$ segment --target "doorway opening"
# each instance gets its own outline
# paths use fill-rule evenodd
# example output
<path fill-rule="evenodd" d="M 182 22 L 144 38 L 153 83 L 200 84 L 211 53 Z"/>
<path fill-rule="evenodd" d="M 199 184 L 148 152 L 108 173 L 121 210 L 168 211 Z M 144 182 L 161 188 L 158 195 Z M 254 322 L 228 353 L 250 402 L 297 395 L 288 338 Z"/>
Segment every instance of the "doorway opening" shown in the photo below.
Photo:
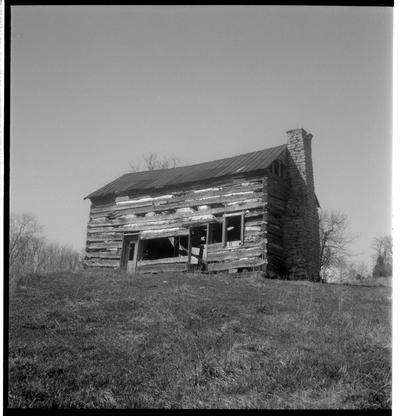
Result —
<path fill-rule="evenodd" d="M 138 255 L 139 241 L 138 234 L 125 235 L 123 240 L 123 244 L 121 260 L 121 265 L 120 267 L 121 271 L 125 271 L 130 274 L 135 273 L 136 269 L 137 259 Z"/>

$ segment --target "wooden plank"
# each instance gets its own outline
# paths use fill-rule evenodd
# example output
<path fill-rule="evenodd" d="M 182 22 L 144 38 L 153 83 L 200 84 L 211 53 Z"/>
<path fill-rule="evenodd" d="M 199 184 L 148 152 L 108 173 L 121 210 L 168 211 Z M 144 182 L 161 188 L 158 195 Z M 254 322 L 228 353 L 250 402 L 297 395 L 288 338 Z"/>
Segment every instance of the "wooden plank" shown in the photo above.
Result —
<path fill-rule="evenodd" d="M 176 197 L 192 192 L 200 193 L 204 189 L 211 188 L 211 192 L 215 188 L 222 188 L 217 190 L 218 193 L 226 187 L 234 188 L 243 187 L 242 188 L 262 185 L 262 180 L 265 175 L 262 171 L 254 175 L 246 174 L 234 178 L 230 177 L 226 178 L 218 178 L 210 179 L 201 183 L 195 183 L 186 185 L 184 189 L 175 190 L 171 188 L 167 192 Z M 141 190 L 143 191 L 134 190 L 126 195 L 131 199 L 137 199 L 157 196 L 160 194 L 155 191 Z M 99 198 L 92 201 L 91 206 L 94 209 L 108 206 L 114 202 L 106 198 L 102 199 Z M 120 195 L 118 199 L 122 199 Z"/>
<path fill-rule="evenodd" d="M 137 263 L 138 266 L 150 266 L 155 265 L 162 264 L 187 263 L 188 261 L 188 256 L 179 256 L 175 257 L 167 258 L 152 260 L 139 260 Z"/>
<path fill-rule="evenodd" d="M 249 238 L 250 237 L 260 235 L 266 235 L 267 231 L 262 230 L 261 227 L 260 228 L 255 230 L 251 229 L 247 229 L 245 235 L 245 240 Z"/>
<path fill-rule="evenodd" d="M 100 204 L 96 205 L 92 203 L 90 208 L 90 212 L 100 212 L 103 210 L 109 210 L 116 206 L 115 202 L 108 202 L 110 203 Z"/>
<path fill-rule="evenodd" d="M 192 230 L 193 229 L 189 228 L 188 241 L 188 253 L 187 266 L 187 270 L 190 270 L 190 264 L 192 263 L 191 259 L 192 255 Z"/>
<path fill-rule="evenodd" d="M 140 273 L 155 273 L 176 272 L 182 272 L 187 270 L 187 264 L 185 263 L 166 264 L 164 263 L 165 264 L 147 265 L 138 265 L 136 270 Z"/>
<path fill-rule="evenodd" d="M 265 220 L 261 217 L 261 216 L 257 218 L 247 219 L 245 217 L 245 227 L 249 227 L 260 226 L 268 224 L 269 223 Z"/>
<path fill-rule="evenodd" d="M 183 236 L 188 235 L 188 229 L 182 228 L 172 228 L 174 229 L 156 230 L 144 231 L 140 232 L 141 239 L 145 240 L 149 239 L 158 238 L 163 238 L 177 236 Z"/>
<path fill-rule="evenodd" d="M 141 243 L 140 239 L 138 236 L 136 243 L 135 243 L 133 259 L 133 263 L 132 272 L 134 273 L 136 272 L 137 264 L 138 259 L 139 247 Z"/>
<path fill-rule="evenodd" d="M 259 267 L 268 262 L 265 259 L 255 258 L 252 259 L 243 259 L 235 261 L 231 261 L 215 263 L 209 263 L 207 266 L 207 270 L 211 272 L 221 271 L 238 268 L 248 268 Z"/>
<path fill-rule="evenodd" d="M 261 244 L 266 243 L 268 239 L 258 239 L 258 241 L 244 242 L 245 243 L 237 247 L 232 248 L 228 247 L 224 247 L 222 243 L 217 243 L 209 244 L 207 245 L 207 249 L 208 253 L 226 252 L 228 250 L 233 250 L 244 249 L 248 248 L 261 247 Z"/>
<path fill-rule="evenodd" d="M 183 221 L 187 221 L 187 223 L 191 223 L 190 217 L 194 216 L 193 214 L 189 215 L 186 213 L 181 214 L 174 214 L 174 216 L 152 217 L 150 219 L 146 220 L 135 219 L 134 221 L 108 220 L 103 224 L 99 223 L 93 224 L 89 222 L 88 227 L 88 233 L 93 233 L 94 229 L 98 228 L 98 232 L 114 231 L 115 232 L 124 230 L 120 227 L 131 223 L 133 227 L 136 226 L 138 230 L 141 229 L 146 222 L 154 222 L 155 218 L 166 223 L 172 219 L 178 219 L 179 218 Z M 237 211 L 261 208 L 267 204 L 261 201 L 245 202 L 238 201 L 238 202 L 232 205 L 204 210 L 197 213 L 197 215 L 221 215 L 225 213 L 232 213 Z M 245 217 L 247 218 L 248 214 L 246 212 Z"/>
<path fill-rule="evenodd" d="M 242 244 L 244 243 L 244 236 L 245 228 L 244 224 L 245 226 L 244 215 L 244 211 L 242 211 L 241 216 L 241 235 L 240 239 Z"/>
<path fill-rule="evenodd" d="M 203 194 L 189 192 L 183 197 L 178 198 L 174 197 L 163 200 L 158 200 L 159 197 L 155 197 L 151 200 L 147 200 L 142 202 L 136 202 L 132 200 L 127 203 L 126 202 L 109 206 L 103 209 L 99 208 L 93 209 L 89 212 L 92 217 L 100 216 L 115 215 L 119 212 L 128 210 L 133 213 L 141 213 L 150 211 L 154 209 L 159 211 L 178 208 L 188 206 L 196 206 L 208 204 L 225 203 L 263 196 L 260 187 L 251 189 L 247 188 L 236 188 L 228 187 L 222 191 Z"/>
<path fill-rule="evenodd" d="M 206 263 L 207 263 L 208 255 L 208 243 L 210 240 L 210 223 L 207 223 L 206 230 L 206 244 L 204 245 L 203 258 L 203 262 Z"/>
<path fill-rule="evenodd" d="M 88 250 L 101 249 L 107 249 L 118 248 L 122 248 L 122 241 L 116 241 L 118 242 L 110 241 L 112 242 L 107 242 L 99 243 L 95 242 L 95 243 L 90 242 L 87 244 L 87 248 Z"/>
<path fill-rule="evenodd" d="M 111 259 L 120 259 L 121 255 L 117 253 L 112 253 L 99 251 L 97 252 L 86 252 L 84 257 L 92 259 L 92 258 Z"/>
<path fill-rule="evenodd" d="M 203 205 L 214 205 L 218 204 L 223 205 L 241 202 L 252 202 L 257 201 L 261 202 L 261 195 L 258 193 L 253 193 L 250 195 L 247 194 L 243 195 L 233 196 L 227 197 L 223 196 L 215 197 L 211 199 L 195 200 L 186 200 L 177 203 L 173 202 L 163 205 L 156 205 L 151 207 L 151 211 L 157 212 L 174 209 L 174 210 L 187 207 L 195 207 Z M 136 215 L 146 213 L 149 211 L 149 208 L 144 207 L 135 209 L 129 208 L 129 212 Z M 126 208 L 117 208 L 116 211 L 128 210 Z"/>
<path fill-rule="evenodd" d="M 110 232 L 112 233 L 103 233 L 99 232 L 101 233 L 93 233 L 89 235 L 88 234 L 87 241 L 93 242 L 112 241 L 122 241 L 123 236 L 123 232 L 116 233 Z"/>
<path fill-rule="evenodd" d="M 266 243 L 268 240 L 264 235 L 254 234 L 245 237 L 245 241 L 244 245 L 253 244 L 264 242 Z"/>
<path fill-rule="evenodd" d="M 224 215 L 223 219 L 222 230 L 222 246 L 225 247 L 226 245 L 227 236 L 226 227 L 226 218 Z"/>
<path fill-rule="evenodd" d="M 96 264 L 90 264 L 84 263 L 84 267 L 90 269 L 106 269 L 119 270 L 119 266 L 104 264 L 100 263 Z"/>
<path fill-rule="evenodd" d="M 99 259 L 96 259 L 92 260 L 85 260 L 85 263 L 86 265 L 90 265 L 92 267 L 108 267 L 119 268 L 120 264 L 120 260 L 113 260 L 109 259 L 102 261 Z"/>
<path fill-rule="evenodd" d="M 263 251 L 261 247 L 257 247 L 244 248 L 221 251 L 212 253 L 208 253 L 208 257 L 207 258 L 208 262 L 215 262 L 229 260 L 239 259 L 245 257 L 258 257 L 262 255 Z"/>
<path fill-rule="evenodd" d="M 258 232 L 262 231 L 261 225 L 251 226 L 246 225 L 245 230 L 246 233 Z"/>
<path fill-rule="evenodd" d="M 173 202 L 163 205 L 156 205 L 138 208 L 124 207 L 116 207 L 114 211 L 109 211 L 106 216 L 103 212 L 100 218 L 107 218 L 109 215 L 114 217 L 125 214 L 137 215 L 144 214 L 150 211 L 159 212 L 188 207 L 195 207 L 203 205 L 228 204 L 235 202 L 251 200 L 262 200 L 262 193 L 258 192 L 256 193 L 245 194 L 236 196 L 234 195 L 229 197 L 221 195 L 212 199 L 194 200 L 186 199 L 181 202 Z M 92 212 L 90 218 L 95 219 L 96 218 Z"/>

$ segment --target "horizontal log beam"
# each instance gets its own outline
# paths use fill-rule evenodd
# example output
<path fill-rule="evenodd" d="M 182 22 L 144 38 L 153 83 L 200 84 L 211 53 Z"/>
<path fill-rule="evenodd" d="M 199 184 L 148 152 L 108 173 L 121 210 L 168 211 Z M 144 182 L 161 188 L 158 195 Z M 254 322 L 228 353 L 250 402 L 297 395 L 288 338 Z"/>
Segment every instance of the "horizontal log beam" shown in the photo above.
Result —
<path fill-rule="evenodd" d="M 105 259 L 110 259 L 119 260 L 121 256 L 120 255 L 120 254 L 115 253 L 111 253 L 99 251 L 97 252 L 86 252 L 85 256 L 90 259 L 94 258 Z"/>
<path fill-rule="evenodd" d="M 196 222 L 196 220 L 190 220 L 190 216 L 196 218 L 195 214 L 182 213 L 181 215 L 176 215 L 172 218 L 177 221 L 173 221 L 167 216 L 161 218 L 157 217 L 157 222 L 154 216 L 142 222 L 135 219 L 131 224 L 132 226 L 131 230 L 135 228 L 139 230 L 143 229 L 145 223 L 148 222 L 156 224 L 159 229 L 161 224 L 166 224 L 165 225 L 178 223 L 189 225 Z M 266 205 L 266 202 L 258 201 L 245 202 L 240 202 L 223 207 L 209 209 L 196 213 L 196 214 L 201 216 L 222 214 L 238 211 L 254 209 L 258 209 Z M 129 221 L 111 220 L 103 224 L 88 224 L 88 233 L 93 233 L 93 230 L 97 228 L 103 232 L 108 230 L 113 232 L 120 231 L 124 231 L 121 226 L 130 224 Z"/>
<path fill-rule="evenodd" d="M 91 215 L 101 214 L 105 214 L 114 210 L 123 210 L 127 208 L 145 208 L 149 211 L 149 207 L 156 207 L 162 209 L 168 209 L 167 206 L 173 204 L 185 205 L 185 201 L 192 200 L 199 203 L 199 205 L 203 205 L 206 201 L 210 201 L 214 198 L 226 198 L 233 197 L 232 194 L 236 194 L 236 198 L 240 197 L 240 194 L 246 192 L 251 194 L 253 192 L 262 192 L 262 185 L 257 181 L 255 182 L 248 182 L 237 184 L 238 185 L 227 184 L 221 187 L 214 187 L 207 191 L 207 189 L 194 190 L 182 193 L 177 196 L 174 193 L 160 196 L 156 196 L 144 195 L 140 197 L 126 201 L 122 201 L 114 204 L 108 204 L 103 207 L 94 207 L 90 210 Z"/>
<path fill-rule="evenodd" d="M 180 257 L 175 257 L 167 258 L 152 260 L 138 260 L 137 265 L 141 267 L 144 266 L 150 266 L 162 264 L 186 263 L 188 263 L 188 256 L 178 256 Z"/>
<path fill-rule="evenodd" d="M 136 271 L 140 273 L 156 273 L 177 272 L 182 272 L 187 270 L 187 264 L 182 264 L 178 263 L 174 264 L 167 264 L 163 263 L 165 264 L 151 265 L 141 265 L 137 267 Z"/>
<path fill-rule="evenodd" d="M 207 265 L 207 270 L 211 272 L 223 271 L 232 269 L 243 268 L 248 268 L 259 267 L 263 265 L 263 264 L 267 264 L 267 261 L 259 258 L 255 258 L 253 259 L 243 259 L 235 261 L 231 261 L 216 263 L 211 263 Z"/>
<path fill-rule="evenodd" d="M 207 263 L 212 262 L 216 262 L 228 260 L 238 260 L 244 257 L 258 257 L 262 256 L 263 252 L 262 247 L 253 247 L 249 248 L 243 248 L 220 251 L 212 252 L 211 253 L 207 252 L 207 256 L 206 259 Z"/>

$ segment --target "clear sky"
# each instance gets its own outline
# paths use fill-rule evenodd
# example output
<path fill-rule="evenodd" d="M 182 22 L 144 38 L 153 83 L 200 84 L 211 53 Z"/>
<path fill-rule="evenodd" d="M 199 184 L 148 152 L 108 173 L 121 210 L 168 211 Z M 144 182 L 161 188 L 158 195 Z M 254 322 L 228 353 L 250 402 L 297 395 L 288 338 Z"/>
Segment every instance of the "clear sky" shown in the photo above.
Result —
<path fill-rule="evenodd" d="M 350 232 L 360 235 L 351 249 L 360 255 L 353 260 L 370 262 L 372 239 L 391 233 L 391 132 L 392 110 L 392 8 L 249 6 L 13 6 L 11 16 L 11 146 L 10 175 L 11 211 L 31 212 L 43 226 L 49 239 L 72 245 L 76 250 L 84 247 L 90 202 L 83 197 L 128 171 L 130 162 L 137 163 L 145 153 L 155 152 L 162 156 L 176 156 L 188 164 L 206 161 L 258 150 L 285 143 L 287 129 L 302 127 L 313 134 L 313 156 L 316 193 L 324 210 L 339 209 L 349 216 Z"/>

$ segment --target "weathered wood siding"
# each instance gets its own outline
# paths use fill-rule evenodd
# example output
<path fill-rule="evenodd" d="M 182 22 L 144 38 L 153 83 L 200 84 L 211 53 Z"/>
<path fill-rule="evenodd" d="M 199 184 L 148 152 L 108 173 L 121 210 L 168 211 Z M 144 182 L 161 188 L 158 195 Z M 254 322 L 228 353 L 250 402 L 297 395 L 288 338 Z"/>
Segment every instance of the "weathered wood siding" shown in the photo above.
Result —
<path fill-rule="evenodd" d="M 269 172 L 268 177 L 265 182 L 265 193 L 268 204 L 268 212 L 265 218 L 265 230 L 268 237 L 267 248 L 267 257 L 268 263 L 267 272 L 270 277 L 283 277 L 286 273 L 286 268 L 284 246 L 284 224 L 289 187 L 288 164 L 287 153 L 283 153 L 277 160 L 282 164 L 283 168 L 281 176 Z"/>
<path fill-rule="evenodd" d="M 131 196 L 117 202 L 103 201 L 92 201 L 87 232 L 86 267 L 102 267 L 118 269 L 120 265 L 124 233 L 138 232 L 141 240 L 154 238 L 187 235 L 189 227 L 212 222 L 222 221 L 223 214 L 244 212 L 244 240 L 242 245 L 237 242 L 228 242 L 224 248 L 222 243 L 208 244 L 205 257 L 208 272 L 233 269 L 265 267 L 267 262 L 266 247 L 267 249 L 266 224 L 269 217 L 266 174 L 253 177 L 230 179 L 217 183 L 191 186 L 183 190 L 164 191 L 152 194 Z M 156 260 L 142 260 L 138 257 L 137 272 L 172 271 L 181 271 L 187 268 L 187 257 L 179 257 Z"/>
<path fill-rule="evenodd" d="M 267 246 L 268 274 L 271 276 L 278 276 L 282 277 L 286 272 L 285 267 L 285 257 L 283 239 L 283 232 L 288 188 L 287 179 L 283 177 L 271 177 L 266 180 L 266 190 L 268 205 L 268 212 L 265 218 L 265 228 L 267 237 Z"/>

